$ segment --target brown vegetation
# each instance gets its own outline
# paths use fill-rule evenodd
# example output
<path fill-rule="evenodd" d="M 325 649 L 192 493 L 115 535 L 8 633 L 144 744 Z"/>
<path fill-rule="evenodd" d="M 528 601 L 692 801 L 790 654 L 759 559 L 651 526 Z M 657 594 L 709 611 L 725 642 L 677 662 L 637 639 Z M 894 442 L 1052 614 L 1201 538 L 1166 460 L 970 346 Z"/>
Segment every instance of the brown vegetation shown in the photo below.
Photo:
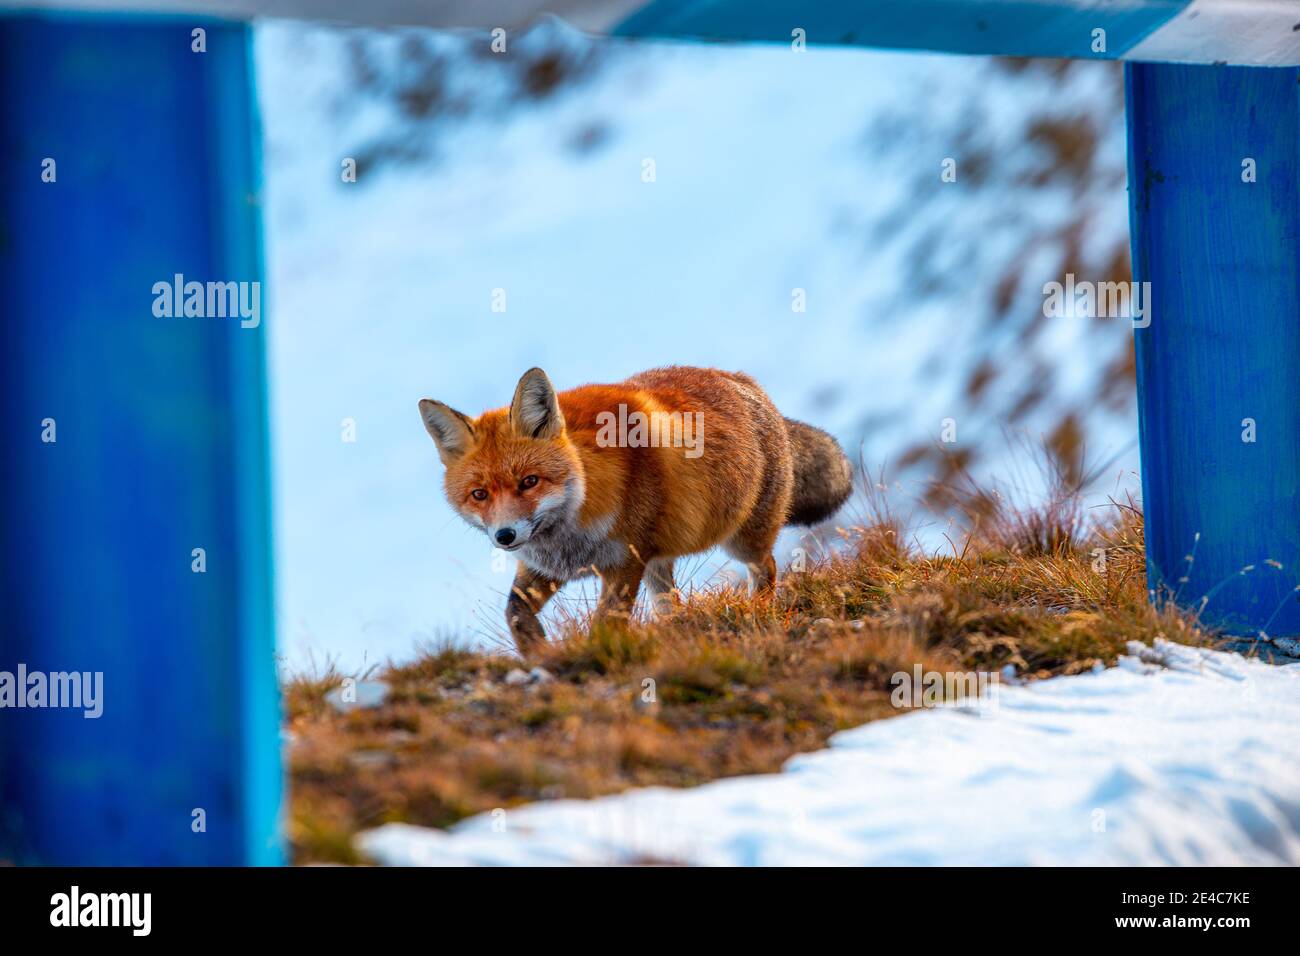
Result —
<path fill-rule="evenodd" d="M 561 623 L 562 635 L 536 660 L 547 676 L 525 684 L 505 680 L 521 662 L 504 652 L 475 652 L 447 647 L 373 676 L 388 682 L 392 693 L 381 707 L 338 713 L 323 698 L 340 675 L 294 680 L 286 686 L 292 782 L 291 837 L 296 861 L 360 862 L 351 840 L 357 831 L 395 820 L 442 828 L 472 814 L 531 801 L 594 796 L 644 785 L 691 786 L 730 775 L 776 771 L 789 756 L 821 747 L 838 730 L 902 712 L 890 704 L 891 676 L 918 663 L 934 671 L 1001 671 L 1009 665 L 1025 680 L 1074 673 L 1114 662 L 1129 640 L 1204 640 L 1194 621 L 1178 610 L 1152 608 L 1145 591 L 1141 515 L 1121 505 L 1104 526 L 1082 531 L 1077 511 L 1059 503 L 1031 514 L 992 507 L 975 524 L 975 531 L 945 556 L 921 556 L 902 538 L 902 529 L 886 515 L 838 532 L 838 546 L 802 571 L 789 571 L 777 596 L 755 598 L 732 586 L 691 593 L 676 609 L 658 618 L 588 631 L 579 619 Z"/>

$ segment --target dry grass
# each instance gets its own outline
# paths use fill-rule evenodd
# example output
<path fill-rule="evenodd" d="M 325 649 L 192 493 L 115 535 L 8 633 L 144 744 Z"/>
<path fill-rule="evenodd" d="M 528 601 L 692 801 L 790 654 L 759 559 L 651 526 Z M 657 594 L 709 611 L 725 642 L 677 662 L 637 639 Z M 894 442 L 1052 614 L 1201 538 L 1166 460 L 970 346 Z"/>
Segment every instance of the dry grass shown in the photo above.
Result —
<path fill-rule="evenodd" d="M 519 662 L 505 655 L 446 648 L 378 675 L 393 688 L 384 706 L 340 715 L 322 701 L 328 680 L 297 680 L 286 686 L 292 782 L 291 838 L 296 862 L 358 862 L 350 839 L 356 831 L 394 820 L 442 828 L 479 811 L 562 797 L 589 797 L 643 785 L 691 786 L 730 775 L 775 771 L 790 755 L 819 748 L 834 731 L 901 713 L 890 703 L 891 676 L 916 664 L 933 671 L 1000 671 L 1008 664 L 1027 679 L 1075 673 L 1116 660 L 1129 640 L 1205 640 L 1192 618 L 1174 608 L 1153 609 L 1145 591 L 1141 518 L 1133 509 L 1117 508 L 1110 524 L 1084 532 L 1075 513 L 1056 502 L 1036 514 L 985 514 L 979 530 L 948 557 L 914 555 L 889 515 L 878 512 L 863 526 L 841 531 L 836 555 L 801 572 L 787 573 L 777 597 L 755 599 L 732 587 L 702 592 L 658 620 L 586 630 L 571 622 L 538 661 L 555 679 L 530 686 L 510 686 L 503 678 Z"/>

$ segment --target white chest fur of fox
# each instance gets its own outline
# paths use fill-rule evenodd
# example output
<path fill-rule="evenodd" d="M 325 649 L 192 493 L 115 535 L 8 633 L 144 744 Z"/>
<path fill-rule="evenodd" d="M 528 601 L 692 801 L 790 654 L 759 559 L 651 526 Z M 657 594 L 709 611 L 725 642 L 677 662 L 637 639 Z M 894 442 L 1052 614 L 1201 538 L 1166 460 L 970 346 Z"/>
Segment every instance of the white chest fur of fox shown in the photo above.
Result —
<path fill-rule="evenodd" d="M 445 485 L 448 501 L 459 515 L 520 561 L 507 605 L 506 620 L 520 653 L 526 654 L 546 639 L 537 615 L 564 582 L 597 571 L 603 581 L 594 619 L 629 613 L 644 578 L 657 596 L 673 590 L 673 559 L 720 546 L 751 569 L 757 591 L 773 587 L 777 576 L 773 548 L 781 528 L 789 524 L 810 525 L 830 517 L 848 498 L 853 486 L 851 465 L 833 437 L 807 424 L 783 418 L 758 384 L 745 374 L 703 368 L 669 367 L 644 372 L 615 385 L 587 385 L 557 394 L 544 372 L 533 368 L 519 380 L 511 405 L 472 419 L 440 402 L 421 400 L 420 414 L 446 468 Z M 709 426 L 689 449 L 609 440 L 600 423 L 613 415 L 679 415 Z"/>
<path fill-rule="evenodd" d="M 609 538 L 614 524 L 613 515 L 599 520 L 588 527 L 582 526 L 575 520 L 555 525 L 520 547 L 518 552 L 521 562 L 535 572 L 562 581 L 571 580 L 622 565 L 628 558 L 627 544 Z"/>

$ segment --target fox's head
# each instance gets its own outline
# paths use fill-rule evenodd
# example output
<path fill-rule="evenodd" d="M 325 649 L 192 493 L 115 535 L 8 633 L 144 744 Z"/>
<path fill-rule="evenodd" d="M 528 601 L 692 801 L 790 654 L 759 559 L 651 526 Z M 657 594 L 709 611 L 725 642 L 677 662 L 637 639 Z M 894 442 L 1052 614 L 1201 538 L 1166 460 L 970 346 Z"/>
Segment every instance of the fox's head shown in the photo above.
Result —
<path fill-rule="evenodd" d="M 446 468 L 445 488 L 450 505 L 470 524 L 484 531 L 496 546 L 508 551 L 517 550 L 575 515 L 585 495 L 582 463 L 566 432 L 565 421 L 553 386 L 542 369 L 532 368 L 520 378 L 510 408 L 491 410 L 473 420 L 443 403 L 424 398 L 419 404 L 422 419 Z"/>

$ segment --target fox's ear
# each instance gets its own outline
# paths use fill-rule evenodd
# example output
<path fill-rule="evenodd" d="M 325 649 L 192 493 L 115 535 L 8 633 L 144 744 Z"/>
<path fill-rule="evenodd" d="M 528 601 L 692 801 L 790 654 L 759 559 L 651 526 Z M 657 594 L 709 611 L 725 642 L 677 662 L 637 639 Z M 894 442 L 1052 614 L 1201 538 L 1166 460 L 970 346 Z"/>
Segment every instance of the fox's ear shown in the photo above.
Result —
<path fill-rule="evenodd" d="M 472 425 L 466 416 L 443 403 L 423 398 L 418 404 L 425 427 L 436 444 L 442 461 L 447 464 L 462 456 L 471 446 L 474 436 Z"/>
<path fill-rule="evenodd" d="M 532 368 L 523 375 L 518 383 L 510 410 L 510 422 L 515 433 L 525 437 L 543 439 L 556 437 L 563 432 L 565 424 L 555 391 L 545 372 L 539 368 Z"/>

